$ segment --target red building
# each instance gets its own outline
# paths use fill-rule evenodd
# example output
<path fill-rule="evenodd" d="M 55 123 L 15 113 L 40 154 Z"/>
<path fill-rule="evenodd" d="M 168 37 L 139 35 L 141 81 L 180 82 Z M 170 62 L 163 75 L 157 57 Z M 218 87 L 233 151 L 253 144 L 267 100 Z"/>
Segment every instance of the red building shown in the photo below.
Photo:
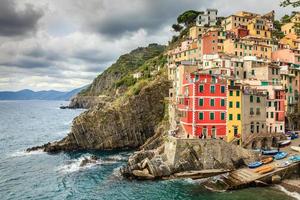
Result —
<path fill-rule="evenodd" d="M 226 97 L 227 85 L 226 80 L 218 76 L 207 74 L 200 74 L 198 71 L 193 73 L 184 75 L 182 91 L 183 96 L 179 100 L 178 109 L 181 114 L 180 122 L 184 129 L 186 133 L 190 136 L 200 137 L 207 138 L 224 138 L 226 134 Z"/>
<path fill-rule="evenodd" d="M 241 26 L 239 26 L 232 31 L 234 32 L 236 37 L 241 38 L 246 36 L 249 35 L 249 31 L 246 26 L 239 25 Z"/>
<path fill-rule="evenodd" d="M 275 90 L 275 113 L 276 111 L 275 117 L 275 121 L 282 122 L 286 121 L 285 120 L 285 107 L 284 103 L 285 99 L 285 91 L 283 90 Z"/>
<path fill-rule="evenodd" d="M 202 35 L 202 53 L 203 55 L 208 54 L 214 54 L 218 53 L 218 31 L 216 30 L 211 30 Z"/>

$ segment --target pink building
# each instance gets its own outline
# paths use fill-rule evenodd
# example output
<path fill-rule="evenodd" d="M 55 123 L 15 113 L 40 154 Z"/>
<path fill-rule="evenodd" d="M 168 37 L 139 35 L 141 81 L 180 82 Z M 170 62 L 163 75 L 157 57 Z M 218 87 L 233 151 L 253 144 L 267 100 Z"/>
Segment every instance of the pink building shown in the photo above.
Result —
<path fill-rule="evenodd" d="M 300 64 L 300 50 L 294 49 L 280 49 L 276 51 L 273 51 L 272 54 L 272 61 L 287 63 L 289 63 Z"/>

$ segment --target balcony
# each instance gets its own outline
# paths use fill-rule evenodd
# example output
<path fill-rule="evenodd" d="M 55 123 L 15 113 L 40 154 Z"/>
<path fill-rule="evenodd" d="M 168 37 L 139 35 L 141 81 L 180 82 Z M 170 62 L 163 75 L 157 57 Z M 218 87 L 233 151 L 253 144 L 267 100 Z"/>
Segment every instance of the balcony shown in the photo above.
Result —
<path fill-rule="evenodd" d="M 233 86 L 229 85 L 228 88 L 230 90 L 239 90 L 240 88 L 240 86 Z"/>

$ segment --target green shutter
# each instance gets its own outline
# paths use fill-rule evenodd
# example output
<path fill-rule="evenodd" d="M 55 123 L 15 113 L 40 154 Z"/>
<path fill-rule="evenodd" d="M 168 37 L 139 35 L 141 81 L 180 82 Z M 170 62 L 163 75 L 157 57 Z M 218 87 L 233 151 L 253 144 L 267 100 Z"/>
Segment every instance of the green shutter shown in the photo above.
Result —
<path fill-rule="evenodd" d="M 214 113 L 210 113 L 210 120 L 214 120 Z"/>
<path fill-rule="evenodd" d="M 240 108 L 240 102 L 236 102 L 236 108 Z"/>
<path fill-rule="evenodd" d="M 237 114 L 237 120 L 241 120 L 241 115 L 239 114 Z"/>
<path fill-rule="evenodd" d="M 203 99 L 199 99 L 199 106 L 203 106 Z"/>
<path fill-rule="evenodd" d="M 229 108 L 232 108 L 233 106 L 233 102 L 231 100 L 229 103 Z"/>
<path fill-rule="evenodd" d="M 199 119 L 202 120 L 203 120 L 204 116 L 203 118 L 203 113 L 201 111 L 199 114 Z"/>
<path fill-rule="evenodd" d="M 233 120 L 233 118 L 232 114 L 229 114 L 229 120 Z"/>
<path fill-rule="evenodd" d="M 225 106 L 225 100 L 223 99 L 221 99 L 221 106 Z"/>
<path fill-rule="evenodd" d="M 222 112 L 221 115 L 221 120 L 225 120 L 225 113 Z"/>

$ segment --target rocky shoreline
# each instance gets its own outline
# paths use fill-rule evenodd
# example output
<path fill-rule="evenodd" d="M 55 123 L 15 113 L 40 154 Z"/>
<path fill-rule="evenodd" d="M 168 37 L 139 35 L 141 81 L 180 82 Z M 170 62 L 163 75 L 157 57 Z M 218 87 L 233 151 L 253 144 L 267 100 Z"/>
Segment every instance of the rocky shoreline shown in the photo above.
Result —
<path fill-rule="evenodd" d="M 205 176 L 204 170 L 211 170 L 206 173 L 213 175 L 213 171 L 216 174 L 237 169 L 238 168 L 256 160 L 258 158 L 258 154 L 252 151 L 241 148 L 241 147 L 229 144 L 222 140 L 210 139 L 205 140 L 193 139 L 179 139 L 169 136 L 163 136 L 163 144 L 155 148 L 145 148 L 133 154 L 129 159 L 127 165 L 120 169 L 122 175 L 130 179 L 148 180 L 151 179 L 165 179 L 183 176 L 187 176 L 188 173 L 194 177 L 198 172 L 199 176 Z"/>

